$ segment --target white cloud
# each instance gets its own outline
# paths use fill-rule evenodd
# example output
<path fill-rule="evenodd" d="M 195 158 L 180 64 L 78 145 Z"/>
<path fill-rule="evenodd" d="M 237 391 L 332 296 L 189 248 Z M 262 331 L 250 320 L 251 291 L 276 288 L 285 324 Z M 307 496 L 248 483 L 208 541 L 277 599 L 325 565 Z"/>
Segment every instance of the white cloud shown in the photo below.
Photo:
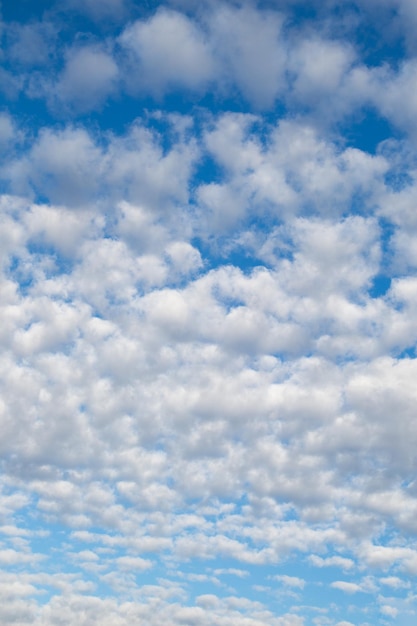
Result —
<path fill-rule="evenodd" d="M 354 561 L 349 558 L 338 556 L 334 556 L 323 558 L 317 555 L 310 555 L 309 560 L 314 566 L 319 567 L 331 567 L 333 566 L 338 567 L 344 570 L 351 570 L 354 566 Z"/>
<path fill-rule="evenodd" d="M 49 129 L 43 129 L 27 156 L 10 164 L 3 175 L 9 176 L 13 186 L 21 192 L 27 192 L 29 183 L 33 185 L 39 194 L 48 196 L 49 200 L 58 204 L 65 204 L 70 207 L 88 202 L 97 190 L 97 177 L 99 176 L 101 152 L 94 144 L 91 138 L 84 129 L 67 128 L 62 131 L 56 131 Z"/>
<path fill-rule="evenodd" d="M 158 211 L 164 214 L 165 221 L 172 228 L 176 227 L 186 235 L 190 227 L 187 211 L 184 216 L 173 209 L 178 205 L 185 206 L 189 200 L 189 180 L 200 153 L 195 140 L 189 137 L 175 141 L 170 150 L 164 151 L 161 144 L 161 136 L 150 131 L 144 124 L 135 123 L 124 137 L 115 137 L 109 145 L 105 161 L 103 181 L 110 198 L 116 193 L 116 201 L 127 200 L 145 210 Z M 122 214 L 130 220 L 134 219 L 133 212 L 126 209 L 126 205 L 122 204 Z M 128 235 L 129 226 L 122 227 Z M 137 234 L 129 239 L 135 239 Z"/>
<path fill-rule="evenodd" d="M 394 563 L 398 562 L 403 570 L 410 574 L 414 574 L 417 569 L 417 551 L 411 548 L 398 546 L 394 546 L 374 545 L 369 542 L 365 542 L 359 549 L 359 557 L 365 561 L 368 565 L 386 570 L 390 568 Z"/>
<path fill-rule="evenodd" d="M 254 127 L 258 120 L 251 115 L 226 114 L 219 119 L 214 127 L 204 138 L 209 151 L 225 170 L 225 182 L 201 185 L 198 191 L 198 198 L 202 205 L 202 219 L 205 226 L 220 232 L 239 228 L 250 210 L 277 219 L 288 220 L 298 213 L 315 213 L 327 217 L 339 215 L 346 211 L 353 197 L 360 198 L 361 211 L 374 202 L 374 197 L 380 194 L 383 176 L 388 169 L 388 162 L 381 156 L 374 157 L 362 151 L 350 148 L 338 150 L 334 144 L 321 138 L 313 126 L 283 119 L 276 127 L 266 129 L 269 133 L 266 146 L 261 143 Z"/>
<path fill-rule="evenodd" d="M 380 610 L 382 614 L 391 617 L 396 618 L 399 612 L 397 608 L 389 605 L 383 605 Z"/>
<path fill-rule="evenodd" d="M 400 578 L 396 576 L 388 576 L 390 577 L 386 577 L 380 578 L 380 582 L 383 584 L 388 586 L 394 589 L 407 588 L 411 587 L 411 583 Z"/>
<path fill-rule="evenodd" d="M 274 577 L 275 580 L 280 581 L 283 585 L 288 587 L 293 588 L 303 589 L 305 586 L 305 580 L 302 579 L 297 577 L 285 575 L 278 575 Z"/>
<path fill-rule="evenodd" d="M 76 213 L 63 207 L 56 207 L 48 205 L 33 205 L 24 217 L 28 237 L 31 241 L 35 241 L 39 244 L 51 245 L 60 252 L 71 257 L 76 255 L 80 240 L 96 230 L 93 219 L 94 215 L 88 212 Z"/>
<path fill-rule="evenodd" d="M 126 28 L 118 40 L 128 55 L 125 76 L 128 88 L 151 94 L 159 98 L 172 89 L 183 88 L 196 92 L 205 91 L 212 85 L 220 93 L 233 93 L 237 88 L 251 104 L 261 109 L 270 107 L 284 90 L 287 51 L 281 35 L 282 19 L 276 12 L 260 12 L 249 6 L 235 8 L 226 4 L 207 7 L 200 19 L 187 17 L 184 13 L 162 7 L 148 20 L 139 20 Z"/>
<path fill-rule="evenodd" d="M 80 114 L 100 107 L 108 96 L 115 92 L 118 76 L 118 68 L 112 56 L 102 48 L 91 46 L 70 48 L 67 53 L 65 66 L 56 83 L 48 88 L 51 105 L 58 109 L 71 109 Z"/>
<path fill-rule="evenodd" d="M 352 67 L 356 56 L 352 47 L 345 43 L 308 36 L 304 32 L 299 41 L 295 41 L 290 53 L 288 68 L 292 80 L 290 98 L 294 98 L 303 109 L 307 108 L 318 109 L 322 115 L 339 115 L 349 111 L 357 97 L 360 103 L 366 96 L 366 92 L 361 84 L 362 89 L 357 92 L 355 83 L 359 78 Z"/>
<path fill-rule="evenodd" d="M 120 42 L 129 54 L 129 58 L 126 78 L 129 88 L 152 93 L 159 98 L 168 90 L 179 87 L 198 91 L 212 79 L 214 71 L 214 62 L 204 34 L 198 25 L 181 13 L 164 8 L 160 8 L 153 17 L 146 21 L 137 21 L 132 25 L 127 27 L 120 37 Z"/>
<path fill-rule="evenodd" d="M 26 67 L 43 66 L 52 58 L 55 52 L 55 46 L 58 33 L 53 23 L 45 20 L 39 22 L 32 22 L 24 24 L 17 22 L 8 25 L 7 34 L 8 41 L 7 54 L 12 60 L 15 63 L 21 64 Z"/>
<path fill-rule="evenodd" d="M 9 185 L 20 193 L 29 193 L 31 189 L 39 195 L 47 198 L 49 202 L 71 208 L 77 207 L 84 208 L 104 203 L 107 210 L 112 202 L 119 205 L 119 234 L 125 236 L 131 244 L 137 239 L 140 226 L 133 223 L 143 210 L 142 221 L 155 222 L 155 217 L 146 216 L 148 210 L 164 212 L 167 225 L 186 236 L 190 229 L 189 216 L 169 211 L 179 204 L 185 205 L 189 198 L 188 183 L 199 154 L 199 149 L 194 140 L 188 137 L 178 139 L 165 154 L 162 148 L 160 136 L 138 123 L 133 125 L 123 137 L 112 137 L 106 142 L 100 142 L 83 128 L 68 126 L 61 130 L 42 129 L 28 152 L 13 159 L 1 169 L 2 178 L 7 180 Z M 126 200 L 141 207 L 136 210 L 129 209 Z M 156 225 L 152 227 L 154 233 L 162 233 L 164 229 Z M 147 248 L 153 250 L 154 235 L 152 240 Z"/>
<path fill-rule="evenodd" d="M 132 557 L 127 556 L 123 557 L 120 557 L 117 559 L 117 563 L 120 569 L 124 570 L 128 570 L 139 571 L 145 570 L 152 566 L 152 562 L 148 560 L 138 557 Z"/>
<path fill-rule="evenodd" d="M 245 98 L 258 108 L 269 108 L 283 91 L 285 83 L 284 77 L 287 52 L 281 40 L 281 32 L 282 20 L 281 16 L 275 12 L 261 12 L 253 9 L 250 5 L 234 8 L 226 4 L 221 4 L 209 15 L 210 41 L 215 55 L 219 58 L 224 76 L 220 78 L 220 86 L 223 78 L 225 82 L 224 88 L 230 92 L 235 84 Z"/>
<path fill-rule="evenodd" d="M 0 564 L 5 567 L 18 564 L 22 565 L 26 563 L 32 563 L 40 559 L 44 558 L 43 555 L 37 555 L 30 553 L 21 552 L 13 549 L 0 549 Z"/>
<path fill-rule="evenodd" d="M 186 275 L 190 273 L 199 270 L 203 265 L 200 253 L 196 248 L 185 242 L 177 242 L 170 243 L 166 250 L 166 253 L 176 272 L 177 272 L 181 275 Z"/>
<path fill-rule="evenodd" d="M 15 132 L 16 132 L 13 121 L 10 115 L 6 113 L 2 113 L 0 116 L 0 148 L 3 149 L 9 145 L 15 136 Z"/>
<path fill-rule="evenodd" d="M 346 145 L 329 130 L 332 123 L 373 98 L 382 113 L 407 130 L 414 101 L 400 102 L 413 82 L 413 61 L 405 60 L 398 71 L 365 67 L 353 45 L 319 28 L 295 32 L 278 11 L 260 11 L 252 4 L 213 4 L 194 13 L 162 8 L 148 18 L 121 24 L 118 42 L 88 39 L 68 50 L 60 76 L 52 66 L 39 83 L 56 85 L 55 102 L 66 115 L 97 110 L 130 79 L 131 96 L 161 97 L 177 89 L 192 103 L 209 89 L 219 101 L 237 92 L 255 113 L 191 111 L 191 115 L 145 112 L 122 133 L 62 124 L 20 135 L 14 149 L 18 122 L 5 113 L 0 117 L 0 130 L 9 153 L 1 174 L 12 193 L 1 200 L 0 447 L 3 459 L 0 498 L 0 561 L 11 570 L 0 575 L 0 622 L 53 626 L 59 622 L 119 625 L 138 623 L 302 626 L 307 608 L 268 610 L 269 594 L 281 593 L 283 601 L 326 579 L 324 567 L 337 567 L 353 579 L 332 581 L 331 590 L 346 592 L 353 607 L 359 591 L 373 595 L 367 620 L 377 612 L 400 619 L 400 602 L 376 596 L 380 585 L 391 588 L 405 605 L 411 577 L 417 570 L 415 483 L 415 359 L 397 356 L 417 343 L 414 156 L 411 142 L 389 141 L 373 154 Z M 90 3 L 83 8 L 95 19 L 124 14 L 121 2 Z M 259 113 L 281 99 L 291 111 L 278 121 Z M 317 624 L 350 624 L 316 606 Z M 385 272 L 392 279 L 386 294 L 375 294 L 374 279 Z M 274 567 L 275 589 L 258 584 Z M 400 169 L 407 181 L 401 186 L 389 182 Z M 11 53 L 22 65 L 28 62 L 18 45 Z M 53 574 L 70 560 L 73 574 Z M 35 62 L 42 64 L 53 49 L 46 48 Z"/>
<path fill-rule="evenodd" d="M 356 593 L 360 591 L 362 591 L 361 586 L 355 583 L 350 582 L 346 581 L 335 581 L 331 583 L 331 587 L 335 588 L 350 594 Z"/>
<path fill-rule="evenodd" d="M 15 74 L 3 68 L 0 68 L 0 91 L 6 98 L 11 100 L 16 99 L 21 91 L 23 86 L 23 77 L 17 74 Z"/>
<path fill-rule="evenodd" d="M 410 137 L 415 140 L 413 125 L 413 121 L 417 107 L 417 100 L 411 88 L 415 81 L 417 73 L 417 63 L 415 59 L 411 59 L 403 62 L 400 66 L 397 72 L 385 67 L 378 68 L 373 71 L 371 75 L 372 95 L 373 100 L 381 113 L 391 121 L 402 129 L 408 131 Z"/>
<path fill-rule="evenodd" d="M 250 574 L 245 570 L 233 568 L 228 568 L 226 569 L 218 569 L 214 570 L 214 574 L 217 576 L 225 575 L 231 575 L 236 576 L 239 578 L 244 578 L 248 576 Z"/>

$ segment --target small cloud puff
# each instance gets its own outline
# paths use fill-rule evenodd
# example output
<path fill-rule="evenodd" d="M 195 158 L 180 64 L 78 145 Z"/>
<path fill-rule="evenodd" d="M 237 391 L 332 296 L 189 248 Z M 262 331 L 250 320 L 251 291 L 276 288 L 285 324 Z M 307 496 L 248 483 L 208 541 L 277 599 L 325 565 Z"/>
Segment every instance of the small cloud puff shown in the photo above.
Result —
<path fill-rule="evenodd" d="M 138 21 L 127 27 L 120 37 L 119 42 L 128 54 L 128 69 L 126 75 L 127 84 L 130 89 L 149 92 L 158 97 L 162 96 L 167 89 L 184 88 L 198 91 L 214 77 L 214 62 L 203 32 L 195 22 L 179 12 L 161 8 L 148 21 Z"/>

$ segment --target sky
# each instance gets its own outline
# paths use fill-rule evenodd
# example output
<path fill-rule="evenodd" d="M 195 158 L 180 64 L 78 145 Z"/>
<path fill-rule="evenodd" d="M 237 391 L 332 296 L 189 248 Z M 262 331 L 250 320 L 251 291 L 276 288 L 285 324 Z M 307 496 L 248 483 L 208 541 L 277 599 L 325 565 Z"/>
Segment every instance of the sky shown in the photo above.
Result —
<path fill-rule="evenodd" d="M 18 626 L 334 626 L 416 625 L 417 616 L 417 424 L 417 315 L 417 5 L 415 0 L 141 0 L 5 0 L 1 3 L 0 134 L 0 623 Z"/>

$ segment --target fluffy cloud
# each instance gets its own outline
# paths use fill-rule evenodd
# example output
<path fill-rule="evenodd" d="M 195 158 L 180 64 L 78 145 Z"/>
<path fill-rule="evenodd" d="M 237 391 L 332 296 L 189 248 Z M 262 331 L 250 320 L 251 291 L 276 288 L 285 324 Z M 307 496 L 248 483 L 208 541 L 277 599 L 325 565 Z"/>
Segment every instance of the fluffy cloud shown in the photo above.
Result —
<path fill-rule="evenodd" d="M 284 77 L 287 51 L 281 40 L 282 17 L 274 12 L 258 12 L 249 5 L 236 8 L 224 4 L 215 9 L 210 16 L 209 21 L 212 46 L 220 60 L 222 69 L 225 73 L 226 90 L 235 85 L 245 97 L 256 107 L 263 108 L 269 108 L 282 91 L 285 83 Z"/>
<path fill-rule="evenodd" d="M 125 30 L 120 39 L 120 43 L 126 50 L 130 57 L 128 63 L 129 71 L 127 79 L 131 88 L 148 91 L 157 96 L 161 96 L 167 88 L 187 88 L 193 90 L 198 90 L 202 87 L 212 78 L 214 71 L 214 63 L 203 33 L 197 25 L 181 13 L 161 8 L 149 21 L 138 21 Z"/>
<path fill-rule="evenodd" d="M 118 75 L 118 68 L 111 55 L 104 50 L 90 46 L 68 50 L 65 66 L 56 84 L 51 87 L 51 100 L 58 107 L 73 107 L 79 114 L 96 108 L 102 104 L 106 98 L 114 92 Z"/>
<path fill-rule="evenodd" d="M 57 33 L 53 23 L 46 21 L 34 22 L 23 24 L 16 22 L 9 25 L 7 31 L 7 43 L 8 41 L 7 54 L 14 63 L 28 67 L 37 67 L 42 66 L 50 60 L 54 56 Z"/>
<path fill-rule="evenodd" d="M 4 176 L 8 178 L 13 188 L 19 192 L 28 192 L 31 185 L 38 194 L 58 204 L 65 204 L 72 206 L 82 203 L 87 203 L 97 189 L 97 177 L 99 170 L 100 149 L 96 147 L 88 134 L 84 129 L 76 128 L 67 128 L 62 131 L 56 131 L 49 129 L 42 130 L 37 141 L 33 145 L 28 154 L 5 167 Z M 92 171 L 97 173 L 92 175 Z"/>
<path fill-rule="evenodd" d="M 366 212 L 366 206 L 373 203 L 382 183 L 382 177 L 389 168 L 388 162 L 381 156 L 372 156 L 359 150 L 350 148 L 339 152 L 335 145 L 320 138 L 313 127 L 285 120 L 269 130 L 267 146 L 263 145 L 255 131 L 257 119 L 250 115 L 232 115 L 223 116 L 205 138 L 208 150 L 224 169 L 226 174 L 224 182 L 202 185 L 197 192 L 204 209 L 202 220 L 213 220 L 206 227 L 222 230 L 233 228 L 235 232 L 245 218 L 247 212 L 255 207 L 259 214 L 272 214 L 274 218 L 284 220 L 298 213 L 313 212 L 329 217 L 344 212 L 354 196 L 358 202 L 361 212 Z"/>
<path fill-rule="evenodd" d="M 405 131 L 409 128 L 413 103 L 400 100 L 412 82 L 414 59 L 406 58 L 390 70 L 381 60 L 374 63 L 346 36 L 352 15 L 345 16 L 345 31 L 336 29 L 329 4 L 295 26 L 290 7 L 261 9 L 252 4 L 208 3 L 197 12 L 187 3 L 162 4 L 153 14 L 132 13 L 127 23 L 121 2 L 87 3 L 84 9 L 97 23 L 70 45 L 61 41 L 56 58 L 48 44 L 34 64 L 40 68 L 24 98 L 37 83 L 48 107 L 12 118 L 6 110 L 0 118 L 3 152 L 0 245 L 2 279 L 0 289 L 0 417 L 2 464 L 0 487 L 1 622 L 52 626 L 59 623 L 233 624 L 291 626 L 361 623 L 416 610 L 409 583 L 417 571 L 415 458 L 416 348 L 415 156 L 412 137 L 389 139 L 370 151 L 351 140 L 366 103 Z M 14 27 L 5 58 L 18 60 L 24 86 L 32 41 L 40 26 Z M 103 14 L 121 19 L 116 34 Z M 314 592 L 316 607 L 305 602 Z M 92 23 L 79 16 L 83 29 Z"/>
<path fill-rule="evenodd" d="M 417 103 L 416 99 L 410 89 L 411 85 L 414 83 L 417 70 L 416 60 L 413 58 L 402 63 L 397 71 L 386 67 L 377 68 L 370 74 L 371 78 L 371 88 L 372 98 L 381 113 L 401 129 L 407 131 L 412 139 L 415 141 L 415 136 L 412 121 L 416 111 Z M 405 95 L 412 93 L 411 97 Z"/>
<path fill-rule="evenodd" d="M 303 37 L 289 50 L 288 71 L 290 75 L 291 91 L 290 98 L 295 100 L 302 109 L 313 111 L 315 115 L 320 114 L 321 118 L 327 118 L 335 116 L 338 118 L 351 111 L 353 106 L 361 105 L 366 99 L 367 86 L 363 68 L 354 66 L 355 58 L 355 53 L 351 46 L 339 42 L 316 37 Z"/>

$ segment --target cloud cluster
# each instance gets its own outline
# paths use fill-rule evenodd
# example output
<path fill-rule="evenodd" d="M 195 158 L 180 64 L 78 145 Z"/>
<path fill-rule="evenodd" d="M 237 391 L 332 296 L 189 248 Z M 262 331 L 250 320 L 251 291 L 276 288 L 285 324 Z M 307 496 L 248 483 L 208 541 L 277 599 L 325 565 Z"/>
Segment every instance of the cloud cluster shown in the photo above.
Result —
<path fill-rule="evenodd" d="M 299 3 L 282 3 L 278 10 L 266 7 L 259 9 L 252 3 L 209 2 L 202 5 L 197 12 L 194 7 L 170 6 L 163 3 L 151 14 L 136 16 L 124 2 L 80 3 L 73 0 L 60 7 L 61 11 L 80 11 L 99 21 L 113 19 L 117 27 L 103 38 L 96 34 L 80 32 L 74 41 L 59 45 L 60 30 L 65 30 L 64 14 L 59 14 L 54 23 L 54 12 L 46 15 L 44 20 L 12 24 L 5 41 L 5 68 L 0 77 L 0 86 L 10 98 L 23 91 L 29 98 L 45 100 L 54 114 L 62 118 L 63 114 L 79 117 L 120 99 L 121 94 L 152 98 L 161 104 L 167 96 L 183 92 L 194 104 L 213 93 L 218 102 L 237 97 L 255 111 L 272 111 L 278 102 L 289 110 L 299 110 L 311 117 L 320 125 L 340 122 L 372 109 L 402 130 L 412 133 L 416 104 L 411 96 L 415 71 L 415 57 L 380 59 L 376 62 L 361 55 L 363 44 L 357 40 L 358 18 L 352 6 L 340 9 L 346 14 L 343 26 L 329 23 L 330 3 L 315 7 L 317 20 L 298 21 Z M 357 3 L 364 19 L 364 29 L 379 26 L 385 29 L 388 47 L 395 35 L 386 24 L 392 12 L 398 29 L 405 29 L 405 39 L 415 16 L 409 2 L 387 1 L 378 13 L 373 3 Z"/>
<path fill-rule="evenodd" d="M 137 15 L 126 2 L 63 3 L 92 32 L 65 43 L 58 38 L 59 3 L 40 21 L 12 22 L 5 40 L 3 87 L 45 104 L 43 123 L 31 124 L 23 110 L 13 116 L 6 108 L 0 117 L 1 179 L 0 223 L 0 452 L 0 622 L 22 624 L 166 624 L 274 626 L 338 626 L 415 619 L 416 601 L 410 582 L 417 572 L 415 450 L 417 261 L 415 203 L 417 195 L 412 98 L 404 98 L 413 82 L 415 59 L 409 51 L 394 64 L 371 62 L 355 40 L 347 41 L 353 13 L 345 13 L 345 31 L 335 23 L 331 1 L 310 17 L 294 22 L 299 2 L 261 8 L 252 3 L 205 3 L 198 12 L 186 3 L 164 3 L 152 13 Z M 383 131 L 370 150 L 350 140 L 367 108 L 399 129 L 387 138 Z M 106 116 L 118 100 L 128 110 L 134 101 L 138 111 L 109 126 Z M 405 1 L 399 4 L 399 20 L 412 10 Z M 11 60 L 18 68 L 17 78 L 7 74 Z M 110 17 L 118 23 L 117 33 L 107 25 Z"/>

